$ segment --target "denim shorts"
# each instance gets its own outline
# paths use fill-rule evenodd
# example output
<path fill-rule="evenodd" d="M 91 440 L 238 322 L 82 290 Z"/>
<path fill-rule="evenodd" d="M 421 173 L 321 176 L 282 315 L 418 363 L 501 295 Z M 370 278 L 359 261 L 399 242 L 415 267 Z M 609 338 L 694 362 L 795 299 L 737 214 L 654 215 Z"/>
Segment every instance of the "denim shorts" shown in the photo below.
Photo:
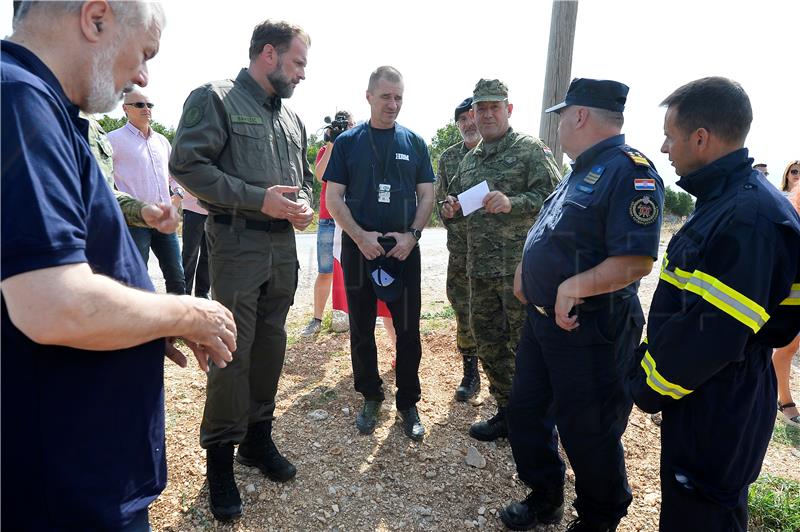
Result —
<path fill-rule="evenodd" d="M 317 238 L 317 253 L 318 273 L 323 274 L 329 274 L 333 273 L 333 247 L 335 231 L 335 221 L 332 219 L 319 219 Z"/>

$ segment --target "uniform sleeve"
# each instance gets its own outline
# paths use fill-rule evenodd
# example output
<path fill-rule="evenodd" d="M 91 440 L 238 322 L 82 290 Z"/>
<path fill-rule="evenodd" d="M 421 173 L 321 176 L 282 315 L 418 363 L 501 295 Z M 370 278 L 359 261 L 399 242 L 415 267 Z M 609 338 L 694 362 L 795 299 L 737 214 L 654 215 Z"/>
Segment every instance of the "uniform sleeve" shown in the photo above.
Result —
<path fill-rule="evenodd" d="M 657 291 L 668 291 L 660 297 L 675 298 L 683 302 L 681 311 L 660 318 L 665 320 L 655 333 L 639 348 L 640 363 L 631 378 L 630 389 L 636 404 L 645 412 L 656 412 L 673 402 L 685 398 L 727 366 L 744 359 L 746 345 L 765 325 L 787 296 L 798 266 L 787 259 L 791 254 L 787 252 L 785 241 L 740 224 L 733 224 L 718 233 L 701 252 L 702 256 L 692 272 L 669 266 L 669 255 L 665 260 Z M 660 310 L 654 305 L 650 311 L 650 321 Z"/>
<path fill-rule="evenodd" d="M 607 178 L 614 178 L 614 186 L 611 191 L 608 206 L 605 240 L 609 256 L 649 256 L 657 260 L 660 240 L 660 231 L 663 219 L 664 187 L 661 179 L 652 167 L 632 166 L 628 161 L 619 174 Z"/>
<path fill-rule="evenodd" d="M 302 136 L 302 183 L 298 195 L 298 200 L 305 203 L 309 208 L 313 208 L 313 190 L 314 176 L 306 156 L 308 149 L 308 142 L 307 133 L 304 124 L 298 120 Z"/>
<path fill-rule="evenodd" d="M 174 140 L 169 165 L 170 174 L 196 197 L 208 203 L 231 209 L 242 208 L 258 211 L 262 206 L 265 193 L 264 188 L 248 184 L 238 177 L 223 172 L 216 164 L 228 140 L 228 131 L 227 116 L 224 105 L 217 95 L 210 89 L 203 87 L 192 92 L 185 102 L 183 112 Z"/>
<path fill-rule="evenodd" d="M 87 213 L 82 195 L 81 174 L 86 171 L 76 158 L 74 147 L 62 132 L 71 126 L 57 105 L 39 91 L 25 84 L 4 83 L 0 116 L 2 120 L 2 187 L 0 194 L 1 235 L 3 248 L 0 264 L 3 280 L 21 273 L 57 266 L 86 262 L 85 249 Z"/>
<path fill-rule="evenodd" d="M 529 163 L 526 168 L 527 172 L 526 181 L 526 192 L 509 197 L 511 204 L 511 213 L 517 214 L 524 213 L 538 214 L 544 202 L 560 180 L 560 173 L 551 152 L 545 145 L 534 141 L 530 147 Z"/>

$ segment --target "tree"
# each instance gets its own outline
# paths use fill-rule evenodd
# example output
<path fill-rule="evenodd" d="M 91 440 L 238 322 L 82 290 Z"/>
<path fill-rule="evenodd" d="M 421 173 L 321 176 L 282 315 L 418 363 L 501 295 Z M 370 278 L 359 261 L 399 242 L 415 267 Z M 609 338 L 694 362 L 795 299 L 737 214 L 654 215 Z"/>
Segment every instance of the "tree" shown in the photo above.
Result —
<path fill-rule="evenodd" d="M 691 196 L 691 195 L 685 192 L 677 192 L 668 186 L 665 190 L 665 195 L 664 210 L 668 213 L 683 217 L 688 216 L 694 209 L 694 201 Z"/>
<path fill-rule="evenodd" d="M 454 121 L 450 120 L 444 127 L 438 129 L 429 147 L 431 161 L 435 172 L 438 170 L 438 160 L 442 152 L 449 147 L 462 141 L 460 133 Z"/>
<path fill-rule="evenodd" d="M 107 133 L 118 129 L 127 123 L 127 119 L 123 117 L 119 118 L 113 118 L 106 115 L 97 120 Z M 153 130 L 165 136 L 172 145 L 175 135 L 175 128 L 167 127 L 155 121 L 151 121 L 150 125 Z"/>

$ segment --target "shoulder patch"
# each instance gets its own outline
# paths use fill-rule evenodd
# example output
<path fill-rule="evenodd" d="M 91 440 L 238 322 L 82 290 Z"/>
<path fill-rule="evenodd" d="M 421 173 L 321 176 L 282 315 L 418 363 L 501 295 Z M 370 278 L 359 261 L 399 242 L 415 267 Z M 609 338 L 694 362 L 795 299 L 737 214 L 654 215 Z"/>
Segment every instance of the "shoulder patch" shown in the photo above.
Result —
<path fill-rule="evenodd" d="M 656 190 L 655 179 L 651 178 L 634 178 L 634 190 L 645 190 L 652 191 Z"/>
<path fill-rule="evenodd" d="M 632 201 L 629 207 L 629 215 L 634 222 L 640 225 L 649 225 L 653 223 L 658 219 L 659 209 L 657 202 L 650 196 L 645 194 L 635 197 Z"/>
<path fill-rule="evenodd" d="M 631 161 L 638 166 L 650 167 L 651 166 L 648 160 L 642 153 L 627 145 L 623 145 L 619 147 Z"/>
<path fill-rule="evenodd" d="M 202 107 L 196 105 L 190 107 L 184 112 L 183 119 L 183 123 L 184 127 L 192 127 L 196 125 L 200 122 L 202 118 L 204 113 Z"/>

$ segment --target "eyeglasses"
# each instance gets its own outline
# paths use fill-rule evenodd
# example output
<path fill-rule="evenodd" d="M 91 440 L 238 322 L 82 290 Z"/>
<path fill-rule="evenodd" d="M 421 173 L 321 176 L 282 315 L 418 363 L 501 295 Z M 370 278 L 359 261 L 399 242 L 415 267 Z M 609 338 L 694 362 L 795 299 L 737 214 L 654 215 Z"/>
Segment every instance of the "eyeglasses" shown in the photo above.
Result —
<path fill-rule="evenodd" d="M 136 108 L 141 109 L 145 108 L 145 106 L 150 109 L 154 108 L 154 104 L 149 102 L 136 102 L 134 103 L 127 103 L 123 105 L 125 105 L 132 106 Z"/>

